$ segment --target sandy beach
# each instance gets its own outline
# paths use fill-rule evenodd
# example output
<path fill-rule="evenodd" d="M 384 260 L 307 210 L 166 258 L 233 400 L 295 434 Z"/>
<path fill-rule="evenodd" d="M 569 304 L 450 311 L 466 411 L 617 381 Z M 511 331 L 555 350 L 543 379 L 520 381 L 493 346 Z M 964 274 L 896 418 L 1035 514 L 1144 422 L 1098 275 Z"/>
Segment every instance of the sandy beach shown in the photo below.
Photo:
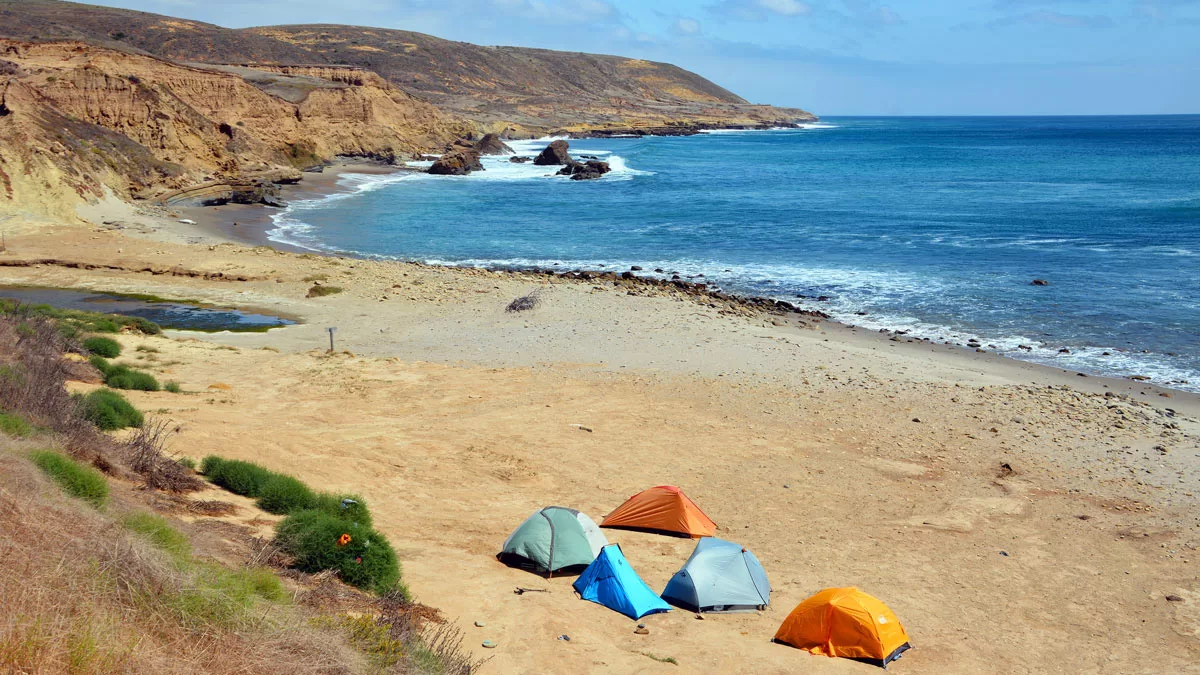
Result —
<path fill-rule="evenodd" d="M 264 209 L 238 207 L 134 214 L 111 202 L 82 212 L 94 225 L 25 225 L 0 256 L 0 282 L 182 297 L 299 317 L 304 323 L 259 334 L 169 332 L 166 337 L 124 339 L 160 350 L 141 354 L 139 365 L 181 383 L 188 396 L 134 392 L 135 404 L 181 424 L 171 450 L 190 458 L 213 454 L 253 460 L 324 487 L 361 491 L 399 554 L 407 583 L 422 602 L 438 607 L 467 630 L 467 641 L 494 673 L 551 672 L 874 672 L 863 664 L 817 657 L 769 641 L 795 604 L 823 587 L 857 585 L 892 606 L 912 637 L 914 649 L 889 668 L 898 673 L 1115 673 L 1196 671 L 1200 625 L 1195 496 L 1200 487 L 1200 397 L 1139 382 L 1091 377 L 954 347 L 912 341 L 799 316 L 737 311 L 703 298 L 629 284 L 327 257 L 258 247 Z M 746 546 L 762 560 L 775 590 L 766 612 L 704 617 L 681 611 L 644 618 L 651 634 L 635 636 L 633 621 L 573 596 L 570 577 L 548 580 L 502 565 L 493 557 L 507 534 L 535 509 L 553 504 L 581 509 L 597 520 L 640 489 L 663 483 L 680 485 L 719 526 L 718 535 Z M 659 591 L 692 551 L 693 541 L 634 532 L 606 531 L 649 585 Z M 505 313 L 508 302 L 538 288 L 542 304 L 528 313 Z M 314 282 L 345 289 L 323 298 L 304 297 Z M 326 172 L 302 189 L 329 189 L 336 172 Z M 336 326 L 337 352 L 326 354 L 329 326 Z M 515 586 L 550 590 L 516 596 Z"/>

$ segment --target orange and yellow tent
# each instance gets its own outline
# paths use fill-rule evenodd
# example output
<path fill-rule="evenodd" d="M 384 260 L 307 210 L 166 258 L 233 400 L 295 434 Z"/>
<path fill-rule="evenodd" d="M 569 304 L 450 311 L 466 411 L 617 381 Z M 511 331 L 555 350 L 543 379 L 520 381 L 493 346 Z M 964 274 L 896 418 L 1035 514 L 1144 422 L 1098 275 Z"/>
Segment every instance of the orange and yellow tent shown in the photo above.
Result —
<path fill-rule="evenodd" d="M 885 667 L 910 647 L 908 635 L 900 622 L 891 610 L 878 599 L 853 587 L 824 589 L 801 603 L 789 614 L 775 635 L 775 640 L 813 653 L 859 660 Z"/>
<path fill-rule="evenodd" d="M 714 535 L 717 527 L 678 486 L 657 486 L 643 491 L 633 496 L 605 517 L 601 524 L 602 527 L 611 527 L 676 532 L 695 538 Z"/>

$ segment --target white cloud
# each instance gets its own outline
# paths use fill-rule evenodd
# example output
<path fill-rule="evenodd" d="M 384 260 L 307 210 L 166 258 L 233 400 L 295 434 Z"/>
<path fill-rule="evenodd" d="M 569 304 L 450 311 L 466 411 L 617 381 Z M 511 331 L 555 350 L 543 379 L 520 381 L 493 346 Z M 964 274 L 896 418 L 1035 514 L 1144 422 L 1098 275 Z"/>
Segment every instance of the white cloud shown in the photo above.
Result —
<path fill-rule="evenodd" d="M 708 8 L 712 13 L 740 20 L 760 22 L 768 20 L 772 16 L 796 17 L 811 14 L 813 10 L 812 6 L 801 0 L 724 0 Z"/>
<path fill-rule="evenodd" d="M 671 28 L 672 32 L 679 35 L 698 35 L 701 31 L 701 27 L 699 22 L 693 18 L 682 17 L 677 19 L 672 23 Z"/>

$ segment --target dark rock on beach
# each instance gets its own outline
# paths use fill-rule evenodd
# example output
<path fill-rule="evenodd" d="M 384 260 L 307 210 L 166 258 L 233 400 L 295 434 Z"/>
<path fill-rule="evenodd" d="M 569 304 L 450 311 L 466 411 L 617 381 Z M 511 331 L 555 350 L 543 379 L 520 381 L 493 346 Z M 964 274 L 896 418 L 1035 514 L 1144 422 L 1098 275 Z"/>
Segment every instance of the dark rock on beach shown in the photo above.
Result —
<path fill-rule="evenodd" d="M 474 144 L 474 150 L 481 155 L 510 155 L 515 154 L 511 147 L 504 143 L 497 134 L 489 133 L 482 137 L 479 141 Z"/>
<path fill-rule="evenodd" d="M 509 162 L 518 164 L 532 162 L 532 158 L 525 156 L 514 156 L 509 158 Z"/>
<path fill-rule="evenodd" d="M 532 162 L 536 165 L 552 166 L 555 165 L 568 165 L 574 162 L 568 153 L 569 145 L 565 140 L 555 140 L 548 145 Z"/>
<path fill-rule="evenodd" d="M 428 173 L 436 175 L 466 175 L 473 171 L 480 171 L 484 170 L 480 162 L 480 155 L 473 149 L 460 148 L 446 153 L 429 168 Z"/>

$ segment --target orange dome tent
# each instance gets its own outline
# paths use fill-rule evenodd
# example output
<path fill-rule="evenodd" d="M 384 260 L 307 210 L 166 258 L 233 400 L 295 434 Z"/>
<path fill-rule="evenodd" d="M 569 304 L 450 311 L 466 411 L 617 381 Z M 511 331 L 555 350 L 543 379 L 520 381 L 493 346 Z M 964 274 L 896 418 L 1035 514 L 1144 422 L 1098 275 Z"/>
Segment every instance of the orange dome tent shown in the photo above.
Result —
<path fill-rule="evenodd" d="M 682 533 L 693 538 L 713 536 L 718 527 L 677 486 L 657 486 L 643 491 L 633 496 L 604 518 L 600 526 Z"/>
<path fill-rule="evenodd" d="M 824 589 L 801 603 L 789 614 L 775 635 L 775 640 L 813 653 L 859 660 L 886 668 L 887 664 L 896 659 L 911 646 L 905 629 L 891 610 L 878 599 L 853 587 Z"/>

